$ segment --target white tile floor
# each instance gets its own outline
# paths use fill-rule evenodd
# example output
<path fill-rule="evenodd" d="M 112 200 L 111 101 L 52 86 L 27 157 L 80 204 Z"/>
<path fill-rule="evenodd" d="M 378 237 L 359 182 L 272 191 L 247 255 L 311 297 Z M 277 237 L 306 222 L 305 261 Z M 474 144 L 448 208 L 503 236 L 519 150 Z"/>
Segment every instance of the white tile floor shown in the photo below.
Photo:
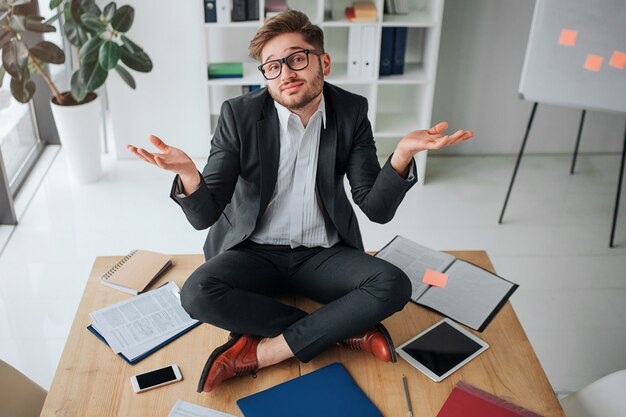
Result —
<path fill-rule="evenodd" d="M 486 249 L 499 274 L 521 285 L 511 300 L 556 392 L 573 391 L 612 371 L 626 368 L 626 199 L 619 218 L 615 248 L 609 249 L 608 244 L 619 162 L 619 155 L 584 155 L 579 158 L 576 176 L 569 176 L 570 157 L 525 156 L 503 225 L 496 224 L 514 163 L 513 157 L 429 157 L 428 185 L 412 188 L 393 221 L 386 225 L 372 224 L 357 210 L 367 250 L 377 250 L 398 233 L 436 249 Z M 61 150 L 32 198 L 20 200 L 19 227 L 0 226 L 0 297 L 0 357 L 20 369 L 44 387 L 49 388 L 94 258 L 99 255 L 123 255 L 135 247 L 171 253 L 200 253 L 205 235 L 189 226 L 180 210 L 168 197 L 172 175 L 137 161 L 120 161 L 105 157 L 105 177 L 95 185 L 74 185 L 69 178 L 64 156 Z M 36 188 L 37 181 L 27 187 Z"/>

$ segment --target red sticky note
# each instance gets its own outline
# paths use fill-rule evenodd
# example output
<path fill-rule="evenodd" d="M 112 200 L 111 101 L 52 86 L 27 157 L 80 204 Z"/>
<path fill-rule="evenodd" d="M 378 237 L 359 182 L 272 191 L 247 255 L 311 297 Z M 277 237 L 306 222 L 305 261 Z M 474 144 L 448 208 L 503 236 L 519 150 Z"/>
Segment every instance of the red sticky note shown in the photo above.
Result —
<path fill-rule="evenodd" d="M 560 45 L 569 46 L 574 46 L 576 42 L 577 35 L 577 31 L 575 30 L 563 29 L 561 31 L 559 42 Z"/>
<path fill-rule="evenodd" d="M 608 64 L 609 65 L 619 69 L 624 69 L 626 66 L 626 53 L 616 50 L 615 50 L 612 55 L 610 60 Z"/>
<path fill-rule="evenodd" d="M 588 54 L 585 61 L 584 66 L 585 69 L 590 71 L 599 72 L 603 61 L 603 57 L 598 55 Z"/>
<path fill-rule="evenodd" d="M 447 274 L 438 272 L 430 269 L 426 269 L 423 277 L 422 282 L 429 285 L 445 288 L 447 282 L 448 276 Z"/>

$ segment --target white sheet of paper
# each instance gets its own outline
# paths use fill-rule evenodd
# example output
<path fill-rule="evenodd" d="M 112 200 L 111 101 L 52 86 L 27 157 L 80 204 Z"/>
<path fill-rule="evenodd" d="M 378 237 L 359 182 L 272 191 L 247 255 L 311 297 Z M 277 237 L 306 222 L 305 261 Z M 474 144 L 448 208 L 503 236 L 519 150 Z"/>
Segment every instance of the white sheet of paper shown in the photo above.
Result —
<path fill-rule="evenodd" d="M 147 345 L 158 345 L 158 340 L 184 329 L 195 323 L 182 307 L 179 296 L 179 287 L 172 282 L 160 288 L 141 294 L 129 299 L 90 313 L 92 319 L 97 329 L 107 341 L 115 353 L 136 351 Z"/>
<path fill-rule="evenodd" d="M 178 400 L 170 412 L 167 417 L 235 417 L 235 416 L 216 410 L 204 407 L 191 403 L 182 400 Z"/>

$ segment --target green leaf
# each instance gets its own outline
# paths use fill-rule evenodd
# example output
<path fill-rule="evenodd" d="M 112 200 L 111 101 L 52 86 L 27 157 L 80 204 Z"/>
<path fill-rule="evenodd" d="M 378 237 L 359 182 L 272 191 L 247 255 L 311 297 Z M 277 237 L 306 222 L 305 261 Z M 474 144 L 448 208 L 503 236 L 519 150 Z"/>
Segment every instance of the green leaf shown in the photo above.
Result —
<path fill-rule="evenodd" d="M 84 85 L 80 83 L 79 70 L 76 70 L 73 74 L 71 78 L 71 93 L 74 98 L 77 102 L 81 102 L 87 96 L 88 92 Z"/>
<path fill-rule="evenodd" d="M 55 32 L 56 28 L 51 25 L 43 23 L 44 18 L 39 16 L 27 16 L 25 23 L 25 28 L 30 31 L 40 33 Z"/>
<path fill-rule="evenodd" d="M 99 55 L 98 59 L 100 66 L 107 70 L 113 69 L 117 64 L 119 60 L 120 54 L 120 47 L 115 42 L 111 41 L 105 41 L 101 46 L 99 50 Z"/>
<path fill-rule="evenodd" d="M 96 14 L 86 13 L 81 16 L 81 21 L 84 26 L 98 33 L 104 32 L 106 30 L 106 26 L 100 19 Z"/>
<path fill-rule="evenodd" d="M 72 18 L 77 24 L 82 26 L 81 16 L 86 13 L 92 14 L 98 16 L 102 13 L 96 5 L 94 0 L 71 0 L 70 7 L 71 14 Z M 83 28 L 88 29 L 87 26 Z"/>
<path fill-rule="evenodd" d="M 63 51 L 56 45 L 48 41 L 41 41 L 29 49 L 30 54 L 42 61 L 49 63 L 56 64 L 61 64 L 65 62 L 65 55 Z"/>
<path fill-rule="evenodd" d="M 130 6 L 126 5 L 119 8 L 115 13 L 110 22 L 113 28 L 114 29 L 119 32 L 127 32 L 132 25 L 134 18 L 134 9 Z"/>
<path fill-rule="evenodd" d="M 73 45 L 80 48 L 89 40 L 88 32 L 72 20 L 67 20 L 64 24 L 64 32 L 69 42 Z"/>
<path fill-rule="evenodd" d="M 134 79 L 130 73 L 123 67 L 120 65 L 118 65 L 114 67 L 114 68 L 120 76 L 125 83 L 132 89 L 136 89 L 136 84 Z"/>
<path fill-rule="evenodd" d="M 132 53 L 128 52 L 125 48 L 120 48 L 120 57 L 123 63 L 127 65 L 130 68 L 140 72 L 149 72 L 152 70 L 153 66 L 152 62 L 149 57 L 145 52 Z"/>
<path fill-rule="evenodd" d="M 72 21 L 74 20 L 71 12 L 71 2 L 65 2 L 64 4 L 64 8 L 63 12 L 64 16 L 64 20 L 67 22 L 68 21 Z"/>
<path fill-rule="evenodd" d="M 2 87 L 4 77 L 6 73 L 6 71 L 2 65 L 0 65 L 0 87 Z"/>
<path fill-rule="evenodd" d="M 17 101 L 22 103 L 26 103 L 32 98 L 34 94 L 36 89 L 36 84 L 29 78 L 31 77 L 27 77 L 23 79 L 12 78 L 10 85 L 11 92 L 13 96 Z"/>
<path fill-rule="evenodd" d="M 107 78 L 108 72 L 99 65 L 98 62 L 88 62 L 80 66 L 79 72 L 79 83 L 89 92 L 93 92 L 98 88 L 103 85 Z"/>
<path fill-rule="evenodd" d="M 25 22 L 25 18 L 24 16 L 16 15 L 12 15 L 10 20 L 9 27 L 14 31 L 18 33 L 22 33 L 26 31 Z"/>
<path fill-rule="evenodd" d="M 2 63 L 7 72 L 11 75 L 12 78 L 21 79 L 25 78 L 29 75 L 27 71 L 28 57 L 29 53 L 26 44 L 22 41 L 15 38 L 11 40 L 10 44 L 3 48 Z"/>
<path fill-rule="evenodd" d="M 103 10 L 103 14 L 106 20 L 109 21 L 112 19 L 117 10 L 117 7 L 115 2 L 111 2 L 105 6 Z"/>
<path fill-rule="evenodd" d="M 96 61 L 98 59 L 100 46 L 105 42 L 98 36 L 94 36 L 85 43 L 81 49 L 79 58 L 81 63 L 92 62 Z"/>
<path fill-rule="evenodd" d="M 141 52 L 144 50 L 127 37 L 125 35 L 121 35 L 121 39 L 123 44 L 123 47 L 127 49 L 128 51 L 132 53 Z"/>
<path fill-rule="evenodd" d="M 51 10 L 54 9 L 60 5 L 63 1 L 64 0 L 51 0 L 49 4 L 49 7 Z"/>

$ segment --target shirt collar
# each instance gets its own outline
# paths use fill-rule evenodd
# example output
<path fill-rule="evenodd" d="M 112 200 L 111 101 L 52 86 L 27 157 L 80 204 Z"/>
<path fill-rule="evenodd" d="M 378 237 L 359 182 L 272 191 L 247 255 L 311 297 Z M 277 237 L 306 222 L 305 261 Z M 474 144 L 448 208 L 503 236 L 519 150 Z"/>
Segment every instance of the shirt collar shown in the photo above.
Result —
<path fill-rule="evenodd" d="M 276 101 L 274 101 L 275 107 L 277 111 L 281 128 L 286 132 L 288 127 L 289 118 L 292 116 L 299 117 L 294 113 Z M 322 94 L 320 102 L 317 109 L 314 113 L 311 118 L 313 118 L 317 113 L 321 113 L 322 121 L 322 126 L 325 130 L 326 124 L 326 111 L 324 95 Z"/>

